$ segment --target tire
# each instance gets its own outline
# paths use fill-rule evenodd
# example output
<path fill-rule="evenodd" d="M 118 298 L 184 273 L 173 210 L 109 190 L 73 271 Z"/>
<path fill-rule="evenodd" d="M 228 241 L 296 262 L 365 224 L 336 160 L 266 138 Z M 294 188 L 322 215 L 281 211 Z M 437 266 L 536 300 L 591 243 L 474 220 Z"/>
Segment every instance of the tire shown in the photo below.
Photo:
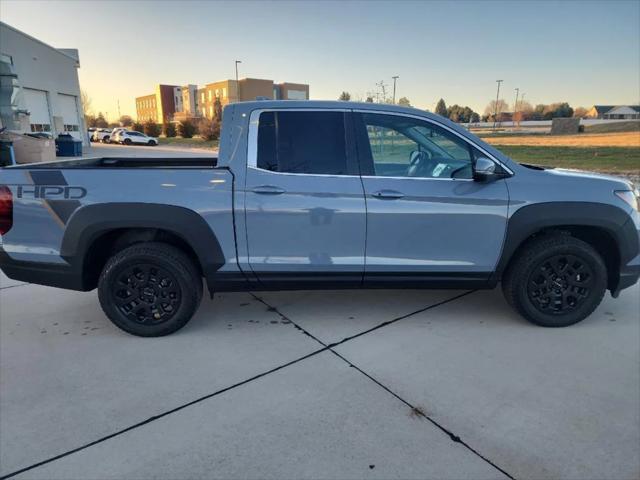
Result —
<path fill-rule="evenodd" d="M 525 245 L 517 257 L 512 260 L 503 278 L 502 289 L 507 302 L 524 318 L 537 325 L 547 327 L 565 327 L 580 322 L 592 313 L 602 301 L 607 285 L 607 271 L 604 261 L 597 251 L 587 243 L 569 235 L 559 232 L 534 239 Z"/>
<path fill-rule="evenodd" d="M 110 143 L 110 138 L 109 136 L 105 136 L 104 138 L 103 136 L 102 143 L 106 143 L 106 144 Z"/>
<path fill-rule="evenodd" d="M 195 265 L 181 250 L 163 243 L 150 242 L 133 245 L 113 255 L 107 262 L 101 274 L 98 285 L 98 293 L 101 306 L 108 318 L 119 328 L 131 334 L 144 337 L 156 337 L 170 334 L 180 329 L 192 318 L 200 303 L 203 292 L 202 279 Z"/>
<path fill-rule="evenodd" d="M 126 137 L 123 141 L 124 144 L 127 145 L 131 145 L 132 143 L 131 139 L 127 138 Z"/>
<path fill-rule="evenodd" d="M 158 144 L 153 140 L 149 140 L 148 143 L 149 146 L 155 146 Z"/>

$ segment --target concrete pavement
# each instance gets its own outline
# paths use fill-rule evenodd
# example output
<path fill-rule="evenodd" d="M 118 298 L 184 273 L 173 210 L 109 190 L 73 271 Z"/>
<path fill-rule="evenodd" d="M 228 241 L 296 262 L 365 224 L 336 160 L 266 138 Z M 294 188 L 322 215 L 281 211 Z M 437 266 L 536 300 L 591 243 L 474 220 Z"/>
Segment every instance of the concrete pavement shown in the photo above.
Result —
<path fill-rule="evenodd" d="M 578 478 L 637 478 L 640 471 L 640 370 L 640 291 L 637 285 L 614 300 L 609 297 L 589 319 L 568 329 L 543 329 L 524 322 L 507 307 L 499 292 L 389 291 L 294 292 L 216 295 L 213 301 L 205 299 L 195 319 L 177 334 L 155 340 L 127 336 L 109 323 L 100 310 L 95 293 L 79 293 L 13 282 L 2 276 L 0 289 L 0 476 L 25 470 L 15 478 L 87 479 L 120 478 Z"/>

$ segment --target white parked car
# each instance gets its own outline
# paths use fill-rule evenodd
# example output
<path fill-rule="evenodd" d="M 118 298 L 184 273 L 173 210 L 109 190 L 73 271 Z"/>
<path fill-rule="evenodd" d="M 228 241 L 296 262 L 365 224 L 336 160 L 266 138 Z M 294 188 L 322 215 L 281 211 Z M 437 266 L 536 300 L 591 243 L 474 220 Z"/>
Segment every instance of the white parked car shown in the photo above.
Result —
<path fill-rule="evenodd" d="M 118 132 L 113 141 L 115 141 L 118 143 L 127 145 L 136 144 L 142 144 L 152 146 L 158 146 L 158 138 L 148 136 L 143 133 L 135 131 L 125 131 L 127 130 Z"/>
<path fill-rule="evenodd" d="M 111 137 L 112 133 L 112 129 L 102 128 L 96 128 L 92 135 L 92 141 L 97 142 L 99 142 L 108 143 Z"/>

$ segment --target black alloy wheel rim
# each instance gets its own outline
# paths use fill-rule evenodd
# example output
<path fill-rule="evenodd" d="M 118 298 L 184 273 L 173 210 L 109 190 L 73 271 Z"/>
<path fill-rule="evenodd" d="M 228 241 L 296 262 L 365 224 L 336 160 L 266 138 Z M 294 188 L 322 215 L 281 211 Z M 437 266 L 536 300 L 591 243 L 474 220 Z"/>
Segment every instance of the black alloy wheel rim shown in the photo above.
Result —
<path fill-rule="evenodd" d="M 557 315 L 562 315 L 572 312 L 581 306 L 589 296 L 594 276 L 592 268 L 582 259 L 574 255 L 563 254 L 550 257 L 539 263 L 533 270 L 529 277 L 527 284 L 527 293 L 530 300 L 536 309 L 546 314 Z"/>
<path fill-rule="evenodd" d="M 171 319 L 179 309 L 181 302 L 181 289 L 175 276 L 167 270 L 156 265 L 142 263 L 128 266 L 117 274 L 113 282 L 111 291 L 114 304 L 120 313 L 127 318 L 137 323 L 145 325 L 158 325 Z"/>

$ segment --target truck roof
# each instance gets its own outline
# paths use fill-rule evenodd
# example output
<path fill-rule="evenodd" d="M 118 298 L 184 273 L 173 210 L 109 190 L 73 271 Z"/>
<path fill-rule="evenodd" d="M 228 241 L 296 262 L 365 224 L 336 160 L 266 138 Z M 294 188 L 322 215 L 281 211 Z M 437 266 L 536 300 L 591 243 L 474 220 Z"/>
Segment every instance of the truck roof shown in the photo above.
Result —
<path fill-rule="evenodd" d="M 346 109 L 395 111 L 404 113 L 417 114 L 442 120 L 442 118 L 424 110 L 412 107 L 405 107 L 391 104 L 387 104 L 364 102 L 338 101 L 316 100 L 266 100 L 260 101 L 239 102 L 228 105 L 231 106 L 240 106 L 244 110 L 267 109 L 277 108 L 279 109 L 290 108 L 294 109 L 309 108 Z"/>

